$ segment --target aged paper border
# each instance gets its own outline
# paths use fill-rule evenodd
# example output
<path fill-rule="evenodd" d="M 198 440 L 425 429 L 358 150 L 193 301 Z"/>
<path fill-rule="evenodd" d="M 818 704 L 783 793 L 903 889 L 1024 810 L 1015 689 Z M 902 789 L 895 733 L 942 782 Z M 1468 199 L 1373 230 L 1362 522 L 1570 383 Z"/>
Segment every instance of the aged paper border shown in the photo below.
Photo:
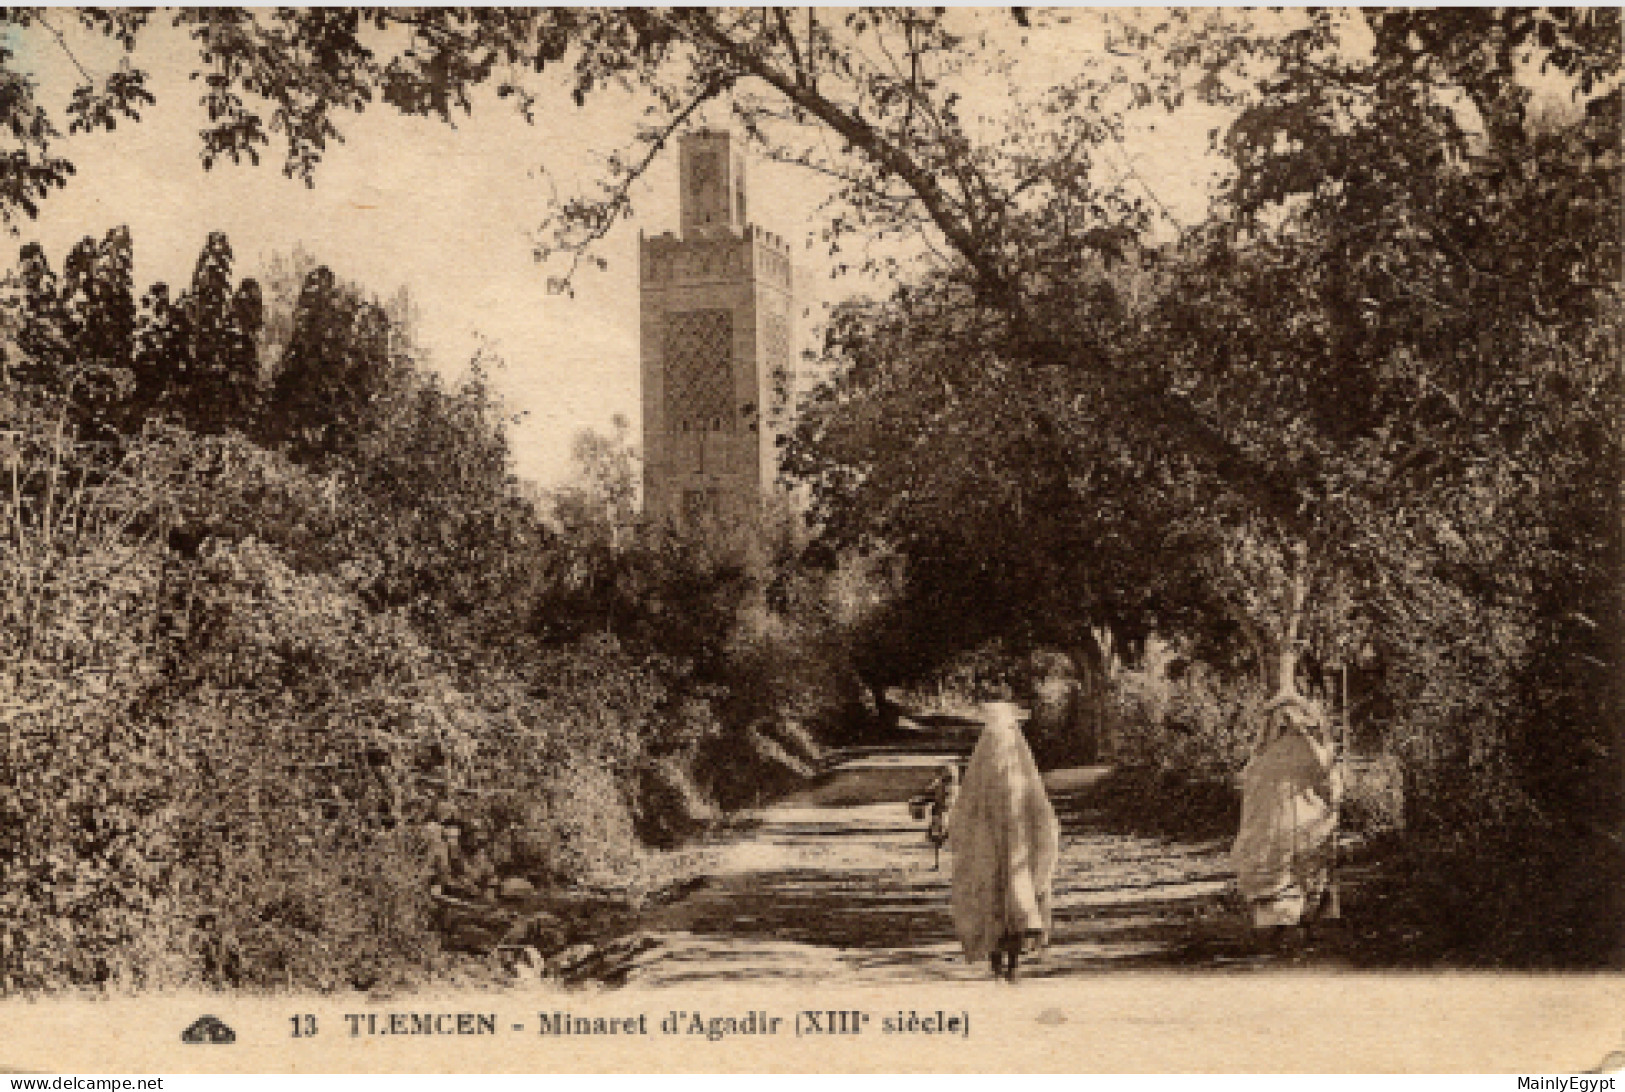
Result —
<path fill-rule="evenodd" d="M 767 985 L 567 990 L 548 985 L 484 992 L 426 992 L 370 999 L 362 995 L 204 993 L 13 1000 L 0 1004 L 0 1066 L 11 1073 L 964 1073 L 1571 1073 L 1618 1070 L 1625 1058 L 1625 975 L 1172 973 L 1103 972 L 1062 979 L 1034 979 L 1013 985 L 976 982 L 870 989 Z M 346 1013 L 496 1013 L 496 1036 L 351 1036 Z M 659 1034 L 656 1024 L 673 1010 L 736 1018 L 754 1011 L 784 1018 L 779 1034 L 722 1038 Z M 556 1010 L 579 1016 L 648 1016 L 647 1037 L 541 1036 L 537 1014 Z M 910 1010 L 969 1015 L 970 1036 L 887 1035 L 876 1030 L 883 1017 Z M 794 1034 L 796 1012 L 828 1009 L 868 1012 L 873 1021 L 858 1035 Z M 236 1042 L 225 1045 L 184 1045 L 180 1032 L 202 1014 L 216 1015 L 235 1031 Z M 292 1017 L 316 1015 L 318 1035 L 294 1039 Z"/>
<path fill-rule="evenodd" d="M 0 1068 L 10 1073 L 693 1073 L 730 1072 L 814 1073 L 1057 1072 L 1180 1073 L 1575 1073 L 1625 1066 L 1625 974 L 1187 972 L 1152 974 L 1108 971 L 1019 983 L 966 982 L 863 988 L 757 982 L 725 986 L 567 990 L 547 983 L 499 991 L 429 991 L 393 996 L 173 992 L 126 996 L 61 995 L 0 1000 Z M 672 1010 L 733 1017 L 759 1011 L 788 1021 L 803 1010 L 846 1010 L 870 1013 L 876 1023 L 899 1010 L 969 1016 L 969 1036 L 795 1035 L 791 1030 L 712 1041 L 693 1036 L 542 1037 L 537 1012 L 566 1011 L 578 1016 L 647 1016 L 652 1030 Z M 348 1013 L 496 1013 L 496 1036 L 352 1037 L 343 1018 Z M 205 1013 L 230 1025 L 237 1039 L 226 1045 L 185 1045 L 180 1033 Z M 292 1037 L 292 1019 L 314 1014 L 320 1031 L 314 1038 Z"/>

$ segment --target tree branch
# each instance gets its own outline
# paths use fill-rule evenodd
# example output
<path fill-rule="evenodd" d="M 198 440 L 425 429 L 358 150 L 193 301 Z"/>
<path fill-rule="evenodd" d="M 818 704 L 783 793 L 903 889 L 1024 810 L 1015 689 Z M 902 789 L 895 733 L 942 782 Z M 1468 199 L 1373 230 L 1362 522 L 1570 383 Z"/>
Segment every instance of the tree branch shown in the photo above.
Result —
<path fill-rule="evenodd" d="M 967 226 L 959 222 L 951 212 L 951 201 L 936 179 L 864 119 L 843 109 L 808 86 L 800 86 L 757 56 L 752 50 L 728 37 L 705 10 L 675 9 L 666 17 L 694 33 L 702 43 L 721 55 L 742 73 L 761 79 L 807 113 L 815 117 L 856 148 L 862 149 L 886 171 L 898 177 L 916 194 L 936 227 L 975 271 L 985 290 L 996 297 L 1009 297 L 1008 286 L 996 261 L 982 248 Z"/>
<path fill-rule="evenodd" d="M 804 62 L 796 42 L 794 33 L 789 24 L 785 8 L 776 6 L 773 10 L 782 36 L 790 53 L 796 74 L 796 83 L 801 86 L 807 86 L 809 81 Z"/>
<path fill-rule="evenodd" d="M 94 86 L 96 80 L 80 61 L 74 52 L 69 46 L 64 35 L 41 13 L 36 12 L 34 18 L 53 36 L 61 50 L 73 64 L 88 85 Z"/>
<path fill-rule="evenodd" d="M 724 82 L 714 79 L 705 84 L 689 103 L 648 139 L 648 146 L 642 158 L 635 166 L 628 168 L 602 208 L 598 221 L 583 239 L 562 248 L 572 252 L 571 266 L 562 277 L 550 281 L 550 291 L 568 292 L 583 259 L 592 246 L 603 239 L 624 214 L 630 203 L 630 188 L 644 176 L 653 162 L 665 149 L 673 135 L 686 124 L 699 107 L 717 96 L 724 89 Z M 539 244 L 535 249 L 537 260 L 543 260 L 553 252 Z"/>

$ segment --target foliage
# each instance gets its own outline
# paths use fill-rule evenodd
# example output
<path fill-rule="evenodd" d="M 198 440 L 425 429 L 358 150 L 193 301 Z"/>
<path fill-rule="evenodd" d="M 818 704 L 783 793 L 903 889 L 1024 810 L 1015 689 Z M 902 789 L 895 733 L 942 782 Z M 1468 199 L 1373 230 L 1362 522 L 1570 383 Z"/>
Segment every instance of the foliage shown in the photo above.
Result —
<path fill-rule="evenodd" d="M 265 633 L 228 631 L 269 690 L 307 669 L 313 684 L 401 685 L 395 663 L 349 650 L 348 635 L 422 637 L 411 684 L 443 674 L 551 758 L 524 774 L 538 795 L 582 809 L 581 830 L 619 847 L 651 768 L 679 769 L 730 804 L 798 764 L 782 723 L 857 676 L 875 693 L 993 639 L 1070 648 L 1104 624 L 1131 650 L 1156 631 L 1186 635 L 1208 664 L 1143 720 L 1149 759 L 1228 770 L 1248 675 L 1279 686 L 1351 662 L 1370 680 L 1367 712 L 1406 761 L 1418 817 L 1431 836 L 1505 855 L 1518 827 L 1543 849 L 1616 833 L 1620 816 L 1621 466 L 1618 12 L 1551 10 L 1305 12 L 1262 34 L 1250 14 L 1190 13 L 1112 26 L 1140 68 L 1099 57 L 1008 117 L 970 117 L 962 91 L 1011 59 L 958 33 L 953 12 L 728 13 L 705 9 L 177 12 L 197 44 L 210 110 L 203 160 L 254 158 L 280 132 L 288 173 L 308 179 L 343 117 L 373 100 L 449 120 L 485 84 L 533 110 L 532 73 L 562 72 L 577 104 L 608 86 L 641 88 L 652 107 L 636 153 L 611 159 L 598 194 L 562 206 L 543 243 L 582 255 L 629 209 L 632 184 L 704 104 L 726 94 L 759 149 L 839 179 L 830 242 L 914 231 L 943 260 L 886 301 L 843 309 L 825 351 L 845 373 L 821 394 L 789 457 L 815 491 L 828 586 L 792 565 L 800 545 L 767 527 L 708 537 L 626 527 L 632 462 L 612 445 L 582 455 L 603 473 L 553 515 L 559 550 L 501 475 L 506 452 L 479 383 L 449 394 L 415 377 L 412 345 L 389 310 L 314 268 L 305 277 L 255 436 L 281 447 L 273 456 L 221 442 L 208 472 L 239 465 L 257 478 L 182 507 L 209 513 L 202 536 L 152 499 L 172 472 L 32 469 L 12 500 L 21 571 L 76 576 L 14 586 L 5 609 L 66 618 L 91 618 L 29 661 L 43 688 L 60 687 L 145 615 L 100 592 L 103 570 L 241 560 L 250 575 L 225 586 L 268 610 Z M 20 349 L 5 375 L 69 415 L 54 437 L 127 435 L 131 377 L 223 375 L 240 394 L 250 306 L 226 316 L 228 261 L 212 239 L 184 306 L 152 293 L 145 318 L 135 308 L 127 234 L 76 246 L 59 281 L 37 251 L 25 254 L 15 304 Z M 1221 142 L 1236 171 L 1214 213 L 1170 248 L 1146 247 L 1147 208 L 1094 169 L 1132 109 L 1178 105 L 1188 93 L 1238 109 Z M 0 112 L 20 146 L 0 168 L 0 211 L 29 213 L 72 169 L 52 151 L 57 125 L 5 51 Z M 135 67 L 77 89 L 69 111 L 80 128 L 110 127 L 151 100 Z M 57 537 L 60 488 L 101 488 L 131 489 L 103 538 Z M 19 842 L 34 901 L 83 830 L 71 820 Z M 550 814 L 508 821 L 551 869 L 594 868 Z M 1519 70 L 1531 64 L 1565 76 L 1577 90 L 1567 114 L 1535 117 Z M 56 935 L 28 976 L 118 977 L 133 972 L 76 958 Z M 132 52 L 152 16 L 84 11 L 77 19 Z M 63 776 L 76 734 L 48 728 L 41 764 L 12 784 Z M 80 713 L 92 741 L 144 722 L 97 709 Z M 820 652 L 805 680 L 771 686 L 803 648 Z M 539 644 L 561 681 L 556 692 L 522 666 Z M 1060 18 L 1019 10 L 1010 18 L 1034 33 L 1059 33 Z M 55 36 L 54 15 L 18 12 L 16 25 Z M 202 539 L 235 519 L 233 538 L 200 551 Z M 273 531 L 256 506 L 299 517 Z M 85 939 L 114 927 L 85 910 Z M 535 566 L 498 563 L 534 544 Z M 299 690 L 324 717 L 336 698 Z M 190 409 L 195 428 L 233 427 Z"/>
<path fill-rule="evenodd" d="M 211 232 L 199 257 L 189 290 L 172 302 L 166 285 L 154 284 L 146 297 L 134 355 L 137 406 L 170 412 L 195 432 L 214 433 L 247 426 L 256 419 L 260 391 L 259 363 L 256 344 L 263 322 L 263 306 L 258 282 L 248 279 L 233 287 L 231 246 L 224 233 Z"/>
<path fill-rule="evenodd" d="M 1617 46 L 1598 37 L 1614 16 L 1496 12 L 1437 16 L 1465 37 L 1445 35 L 1428 14 L 1361 13 L 1379 31 L 1374 54 L 1347 46 L 1358 24 L 1337 13 L 1315 14 L 1276 41 L 1244 40 L 1266 77 L 1229 94 L 1242 111 L 1224 136 L 1237 173 L 1213 216 L 1174 247 L 1123 249 L 1104 261 L 1085 231 L 1035 230 L 1014 217 L 999 226 L 1016 254 L 1042 256 L 1043 275 L 1022 279 L 1018 305 L 987 289 L 987 269 L 971 260 L 904 286 L 886 303 L 857 302 L 833 323 L 825 354 L 840 374 L 815 399 L 790 458 L 812 485 L 824 534 L 841 546 L 877 540 L 906 556 L 913 618 L 951 601 L 967 646 L 997 635 L 1055 640 L 1106 623 L 1131 651 L 1148 631 L 1181 634 L 1222 671 L 1252 668 L 1270 685 L 1310 685 L 1341 664 L 1373 672 L 1369 707 L 1418 780 L 1410 795 L 1426 830 L 1488 830 L 1512 822 L 1613 825 L 1619 814 L 1618 688 L 1604 677 L 1620 648 L 1618 494 L 1618 387 Z M 1563 119 L 1526 117 L 1514 58 L 1537 45 L 1589 95 Z M 1176 19 L 1141 43 L 1236 74 L 1227 26 Z"/>
<path fill-rule="evenodd" d="M 575 443 L 576 479 L 546 498 L 559 543 L 555 579 L 537 604 L 537 636 L 547 644 L 573 646 L 593 635 L 613 634 L 618 648 L 648 665 L 667 689 L 657 734 L 649 739 L 639 784 L 652 795 L 635 805 L 640 826 L 656 840 L 669 840 L 675 830 L 690 829 L 711 813 L 713 803 L 728 808 L 754 803 L 765 790 L 807 775 L 825 740 L 848 728 L 858 702 L 848 649 L 832 616 L 828 576 L 805 563 L 792 512 L 766 506 L 757 519 L 694 527 L 634 521 L 636 458 L 620 426 L 611 438 L 584 433 Z"/>
<path fill-rule="evenodd" d="M 42 490 L 13 494 L 6 531 L 8 704 L 5 784 L 5 971 L 10 989 L 97 982 L 133 986 L 195 981 L 362 985 L 421 972 L 434 947 L 422 903 L 421 864 L 402 822 L 412 801 L 409 784 L 387 792 L 379 774 L 424 742 L 471 728 L 439 715 L 444 682 L 411 632 L 395 618 L 371 613 L 329 577 L 297 575 L 260 542 L 212 543 L 193 560 L 167 550 L 166 509 L 175 481 L 190 465 L 185 436 L 133 442 L 115 471 L 90 483 L 60 434 L 49 445 L 32 436 L 9 453 L 19 481 L 44 481 Z"/>
<path fill-rule="evenodd" d="M 422 639 L 406 614 L 368 603 L 366 568 L 336 556 L 329 493 L 304 470 L 235 436 L 205 439 L 178 430 L 130 441 L 120 466 L 91 485 L 62 434 L 30 435 L 7 451 L 21 483 L 6 512 L 8 754 L 4 784 L 5 969 L 10 989 L 88 983 L 164 985 L 188 981 L 359 988 L 415 980 L 435 965 L 438 942 L 427 911 L 427 855 L 415 832 L 434 804 L 449 799 L 470 827 L 516 849 L 506 861 L 557 883 L 621 877 L 639 851 L 632 824 L 645 755 L 680 753 L 691 728 L 666 728 L 664 681 L 606 639 L 534 656 L 523 679 L 489 658 L 453 664 Z M 262 542 L 250 531 L 274 520 L 283 542 Z M 175 527 L 187 528 L 188 551 L 174 549 Z"/>
<path fill-rule="evenodd" d="M 425 632 L 459 636 L 470 643 L 500 643 L 530 622 L 528 604 L 544 581 L 537 563 L 551 556 L 557 544 L 514 479 L 502 407 L 491 387 L 484 363 L 476 358 L 462 378 L 449 389 L 435 377 L 412 373 L 398 380 L 393 391 L 371 408 L 372 426 L 360 432 L 342 474 L 342 502 L 346 507 L 352 557 L 365 557 L 366 575 L 360 591 L 373 606 L 406 608 Z"/>
<path fill-rule="evenodd" d="M 1404 901 L 1390 908 L 1382 927 L 1389 933 L 1405 961 L 1416 966 L 1520 967 L 1536 970 L 1590 970 L 1619 967 L 1625 956 L 1617 926 L 1624 873 L 1617 848 L 1601 832 L 1574 837 L 1559 854 L 1552 851 L 1545 834 L 1512 826 L 1464 845 L 1454 839 L 1384 846 L 1399 865 Z M 1461 867 L 1465 855 L 1472 867 Z"/>
<path fill-rule="evenodd" d="M 283 444 L 300 461 L 329 465 L 336 459 L 355 456 L 357 443 L 373 426 L 376 407 L 399 389 L 412 367 L 404 337 L 381 306 L 339 283 L 327 267 L 317 267 L 306 276 L 296 307 L 292 332 L 268 391 L 264 422 L 268 438 Z"/>
<path fill-rule="evenodd" d="M 176 870 L 176 803 L 167 790 L 176 750 L 168 739 L 127 717 L 151 683 L 155 599 L 162 580 L 161 552 L 149 536 L 127 538 L 119 498 L 87 485 L 58 426 L 54 432 L 8 434 L 2 452 L 9 487 L 0 530 L 0 570 L 6 582 L 0 626 L 5 668 L 0 711 L 7 741 L 0 791 L 0 865 L 4 871 L 4 932 L 0 936 L 0 970 L 8 990 L 69 980 L 138 984 L 164 980 L 184 935 L 176 926 L 181 893 Z M 127 464 L 106 490 L 140 495 L 140 467 Z"/>
<path fill-rule="evenodd" d="M 611 628 L 627 603 L 640 529 L 635 501 L 639 485 L 639 456 L 630 443 L 627 423 L 617 416 L 612 437 L 588 431 L 579 432 L 572 445 L 572 480 L 547 495 L 547 516 L 558 537 L 559 550 L 547 608 L 538 614 L 549 638 L 555 639 L 590 628 Z"/>
<path fill-rule="evenodd" d="M 0 46 L 0 83 L 6 91 L 0 98 L 0 121 L 14 137 L 17 146 L 0 167 L 0 217 L 11 227 L 19 212 L 31 217 L 37 215 L 38 205 L 54 189 L 61 189 L 75 171 L 72 162 L 53 152 L 52 143 L 63 136 L 56 119 L 39 99 L 37 82 L 17 65 L 19 51 L 9 35 Z M 138 121 L 140 108 L 155 101 L 146 89 L 144 72 L 123 65 L 97 82 L 81 69 L 83 80 L 75 89 L 67 108 L 69 133 L 115 128 L 120 117 Z M 134 47 L 134 35 L 148 20 L 143 13 L 84 10 L 74 14 L 82 25 L 119 41 L 126 49 Z M 19 9 L 7 13 L 6 22 L 19 29 L 42 28 L 53 36 L 59 33 L 53 21 L 54 13 Z"/>
<path fill-rule="evenodd" d="M 73 425 L 91 439 L 104 440 L 118 431 L 120 409 L 133 384 L 132 360 L 136 313 L 132 280 L 133 250 L 128 230 L 115 227 L 99 242 L 86 236 L 68 252 L 60 278 L 37 243 L 24 246 L 11 281 L 12 294 L 7 307 L 18 353 L 5 364 L 10 379 L 38 389 L 69 409 Z"/>
<path fill-rule="evenodd" d="M 978 311 L 952 281 L 934 280 L 902 291 L 884 305 L 856 304 L 835 319 L 825 349 L 838 375 L 807 404 L 786 458 L 789 470 L 809 481 L 821 539 L 833 549 L 888 550 L 900 555 L 893 574 L 896 586 L 876 620 L 874 653 L 893 662 L 875 667 L 900 682 L 997 635 L 1032 644 L 1074 645 L 1096 623 L 1117 626 L 1130 641 L 1144 634 L 1154 617 L 1175 622 L 1193 594 L 1173 540 L 1155 532 L 1195 502 L 1195 479 L 1181 464 L 1154 461 L 1147 450 L 1153 439 L 1099 411 L 1087 380 L 1068 369 L 1029 370 L 1011 360 L 1013 346 L 997 317 Z M 1075 272 L 1096 298 L 1114 295 L 1101 267 L 1080 254 Z"/>
<path fill-rule="evenodd" d="M 250 279 L 233 286 L 231 248 L 223 233 L 211 233 L 198 259 L 191 287 L 174 300 L 165 284 L 152 285 L 137 308 L 132 280 L 133 244 L 127 228 L 115 228 L 99 243 L 87 236 L 67 254 L 60 278 L 37 243 L 24 246 L 10 280 L 9 319 L 15 331 L 16 355 L 6 366 L 8 378 L 54 400 L 69 411 L 71 424 L 83 438 L 108 442 L 121 433 L 139 431 L 143 419 L 161 411 L 204 433 L 250 426 L 257 407 L 259 376 L 254 343 L 262 319 L 258 286 Z"/>
<path fill-rule="evenodd" d="M 1229 783 L 1238 774 L 1251 754 L 1257 735 L 1263 705 L 1268 696 L 1256 680 L 1244 678 L 1231 683 L 1199 661 L 1173 679 L 1142 671 L 1123 671 L 1118 674 L 1113 696 L 1117 705 L 1112 744 L 1113 759 L 1118 763 Z"/>
<path fill-rule="evenodd" d="M 630 443 L 630 425 L 622 415 L 615 415 L 612 436 L 602 436 L 588 429 L 577 434 L 570 451 L 575 480 L 552 493 L 553 515 L 568 540 L 591 549 L 615 551 L 630 543 L 639 514 L 640 456 Z"/>
<path fill-rule="evenodd" d="M 194 547 L 208 534 L 255 534 L 295 549 L 295 563 L 305 568 L 347 564 L 352 578 L 370 577 L 361 591 L 375 607 L 406 606 L 431 628 L 471 627 L 486 634 L 523 627 L 523 600 L 540 578 L 525 557 L 542 552 L 547 535 L 512 479 L 502 411 L 480 359 L 451 387 L 416 364 L 405 296 L 381 304 L 300 254 L 292 265 L 310 264 L 296 301 L 273 296 L 271 318 L 287 328 L 262 345 L 266 305 L 254 280 L 233 281 L 231 245 L 221 233 L 211 233 L 199 258 L 190 288 L 174 299 L 162 283 L 149 288 L 138 314 L 129 300 L 130 239 L 121 229 L 98 246 L 88 239 L 74 248 L 60 283 L 38 247 L 25 247 L 10 304 L 19 348 L 6 373 L 20 388 L 69 408 L 69 427 L 107 442 L 142 431 L 160 416 L 196 434 L 240 433 L 260 441 L 202 445 L 180 502 L 189 512 L 175 530 Z M 317 469 L 323 480 L 293 474 L 261 445 Z M 263 377 L 258 354 L 268 346 L 275 356 Z"/>
<path fill-rule="evenodd" d="M 648 845 L 663 849 L 672 848 L 704 831 L 717 819 L 719 813 L 713 800 L 696 784 L 691 762 L 673 756 L 663 756 L 652 759 L 641 772 L 637 789 L 638 812 L 635 818 L 638 836 Z"/>
<path fill-rule="evenodd" d="M 1379 836 L 1404 830 L 1406 823 L 1404 767 L 1392 754 L 1350 759 L 1344 766 L 1345 784 L 1338 820 L 1342 829 Z"/>
<path fill-rule="evenodd" d="M 1619 645 L 1617 473 L 1618 435 L 1601 424 L 1620 412 L 1617 354 L 1619 239 L 1611 220 L 1617 207 L 1619 90 L 1597 74 L 1618 72 L 1618 45 L 1593 38 L 1594 17 L 1491 11 L 1437 16 L 1463 35 L 1447 42 L 1433 16 L 1373 16 L 1379 45 L 1370 61 L 1325 64 L 1313 48 L 1327 28 L 1312 25 L 1228 136 L 1239 166 L 1229 218 L 1216 221 L 1172 300 L 1165 354 L 1200 400 L 1254 424 L 1243 441 L 1269 462 L 1296 467 L 1313 522 L 1310 548 L 1347 574 L 1383 672 L 1393 744 L 1410 760 L 1425 824 L 1432 830 L 1488 830 L 1511 821 L 1564 824 L 1618 816 L 1617 692 L 1598 675 L 1574 671 L 1581 656 L 1605 663 Z M 1513 58 L 1536 41 L 1593 96 L 1562 121 L 1528 119 Z M 1591 716 L 1542 714 L 1537 694 L 1588 690 Z M 1610 620 L 1588 627 L 1561 619 L 1590 611 Z M 1557 779 L 1585 801 L 1579 808 L 1562 804 Z M 1445 87 L 1461 88 L 1473 109 L 1454 104 Z"/>
<path fill-rule="evenodd" d="M 8 501 L 5 544 L 8 757 L 3 771 L 7 988 L 195 982 L 361 988 L 415 981 L 439 963 L 427 902 L 428 851 L 417 830 L 435 807 L 449 803 L 482 854 L 548 882 L 623 881 L 642 853 L 634 826 L 651 811 L 640 794 L 654 765 L 676 763 L 686 774 L 714 725 L 709 704 L 683 690 L 685 669 L 646 649 L 624 654 L 612 636 L 539 647 L 527 633 L 553 572 L 552 536 L 512 478 L 501 412 L 478 365 L 452 390 L 395 359 L 400 368 L 385 388 L 353 402 L 355 433 L 323 449 L 318 427 L 273 450 L 255 443 L 249 406 L 221 435 L 200 435 L 198 415 L 164 422 L 122 405 L 109 420 L 140 425 L 110 444 L 76 445 L 68 394 L 25 366 L 5 388 Z M 310 301 L 287 355 L 317 346 L 299 366 L 345 373 L 343 354 L 356 346 L 363 366 L 383 359 L 343 330 L 324 346 L 311 315 L 343 294 Z M 198 281 L 223 285 L 224 240 L 213 238 Z M 171 380 L 157 401 L 172 410 L 199 388 Z M 170 360 L 191 358 L 193 342 L 176 336 Z"/>
<path fill-rule="evenodd" d="M 460 712 L 448 680 L 434 669 L 428 651 L 398 617 L 372 613 L 331 578 L 295 575 L 268 546 L 251 540 L 207 547 L 175 593 L 173 658 L 154 718 L 185 756 L 178 780 L 180 857 L 188 864 L 187 910 L 204 920 L 223 961 L 215 972 L 236 983 L 366 987 L 423 973 L 436 946 L 427 918 L 427 858 L 413 842 L 407 819 L 425 811 L 426 794 L 407 772 L 432 745 L 456 752 L 479 726 Z"/>
<path fill-rule="evenodd" d="M 810 773 L 808 765 L 783 743 L 800 726 L 821 734 L 837 732 L 850 712 L 851 684 L 840 651 L 817 621 L 784 602 L 787 582 L 796 581 L 798 564 L 792 528 L 781 515 L 767 511 L 760 520 L 694 530 L 668 526 L 645 526 L 629 559 L 617 628 L 629 645 L 677 669 L 673 691 L 688 701 L 676 724 L 680 734 L 660 749 L 685 759 L 693 784 L 723 808 L 746 806 Z"/>

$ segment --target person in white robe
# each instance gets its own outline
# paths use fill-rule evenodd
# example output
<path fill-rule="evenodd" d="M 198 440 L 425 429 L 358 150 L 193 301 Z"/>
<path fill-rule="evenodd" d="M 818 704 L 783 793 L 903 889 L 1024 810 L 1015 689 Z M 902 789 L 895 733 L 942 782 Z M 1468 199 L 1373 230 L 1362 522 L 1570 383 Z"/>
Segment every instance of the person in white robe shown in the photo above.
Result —
<path fill-rule="evenodd" d="M 1239 891 L 1255 928 L 1268 929 L 1277 937 L 1288 927 L 1309 923 L 1319 911 L 1328 887 L 1342 787 L 1324 714 L 1316 704 L 1292 692 L 1274 698 L 1265 708 L 1263 725 L 1255 751 L 1242 772 L 1242 811 L 1239 832 L 1230 852 Z"/>
<path fill-rule="evenodd" d="M 1047 944 L 1051 923 L 1051 887 L 1059 848 L 1059 825 L 1020 725 L 1018 707 L 1006 701 L 983 704 L 984 727 L 962 780 L 949 823 L 949 847 L 952 858 L 951 915 L 968 962 L 990 961 L 994 975 L 1014 981 L 1020 956 Z"/>

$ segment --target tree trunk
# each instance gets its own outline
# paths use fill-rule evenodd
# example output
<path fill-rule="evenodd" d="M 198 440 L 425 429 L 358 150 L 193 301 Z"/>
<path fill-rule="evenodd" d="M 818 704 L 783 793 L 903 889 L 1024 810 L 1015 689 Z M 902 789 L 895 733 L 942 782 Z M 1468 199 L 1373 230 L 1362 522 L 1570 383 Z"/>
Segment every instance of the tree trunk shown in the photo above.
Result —
<path fill-rule="evenodd" d="M 1300 690 L 1296 684 L 1299 655 L 1295 642 L 1288 640 L 1270 642 L 1271 646 L 1264 658 L 1262 680 L 1266 693 L 1274 697 L 1284 693 L 1296 693 Z"/>
<path fill-rule="evenodd" d="M 1078 758 L 1087 765 L 1100 762 L 1101 753 L 1109 748 L 1108 728 L 1109 696 L 1106 660 L 1102 644 L 1095 632 L 1090 630 L 1068 647 L 1067 653 L 1077 675 L 1078 689 L 1071 730 L 1079 736 Z"/>
<path fill-rule="evenodd" d="M 898 727 L 901 707 L 889 701 L 886 697 L 888 686 L 884 681 L 864 678 L 863 683 L 870 695 L 874 706 L 877 725 L 884 732 L 890 732 Z"/>
<path fill-rule="evenodd" d="M 1309 587 L 1307 550 L 1300 544 L 1291 551 L 1292 568 L 1282 595 L 1278 614 L 1260 626 L 1245 618 L 1242 623 L 1259 654 L 1260 679 L 1266 694 L 1272 697 L 1290 693 L 1299 693 L 1298 676 L 1303 649 L 1301 634 Z"/>
<path fill-rule="evenodd" d="M 1308 572 L 1306 550 L 1300 544 L 1293 552 L 1293 569 L 1283 594 L 1282 613 L 1283 628 L 1274 651 L 1274 685 L 1270 693 L 1298 693 L 1297 677 L 1302 648 L 1300 636 L 1308 591 Z"/>

